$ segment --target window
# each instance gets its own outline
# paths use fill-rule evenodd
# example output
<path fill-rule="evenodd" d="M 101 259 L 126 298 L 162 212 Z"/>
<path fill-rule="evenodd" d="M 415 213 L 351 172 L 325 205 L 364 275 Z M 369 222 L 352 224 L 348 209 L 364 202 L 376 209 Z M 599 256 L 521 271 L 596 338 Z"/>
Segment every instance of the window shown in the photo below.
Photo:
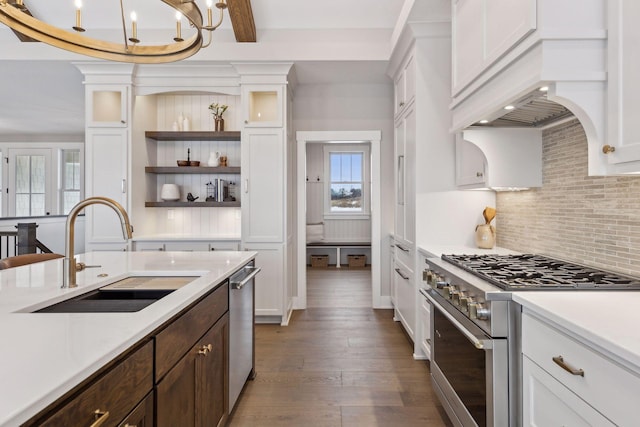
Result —
<path fill-rule="evenodd" d="M 60 197 L 61 205 L 61 212 L 66 215 L 81 199 L 80 188 L 81 173 L 80 172 L 80 150 L 74 149 L 76 150 L 61 150 L 61 193 Z"/>
<path fill-rule="evenodd" d="M 332 153 L 330 155 L 330 212 L 335 213 L 361 213 L 363 210 L 363 153 Z"/>
<path fill-rule="evenodd" d="M 41 216 L 47 215 L 50 211 L 48 174 L 50 173 L 50 163 L 51 149 L 9 149 L 9 190 L 10 200 L 9 206 L 11 211 L 9 215 L 16 217 Z"/>
<path fill-rule="evenodd" d="M 345 146 L 336 145 L 325 146 L 325 176 L 330 177 L 327 181 L 327 199 L 325 203 L 325 215 L 337 216 L 342 215 L 350 217 L 368 215 L 368 204 L 369 184 L 367 179 L 368 161 L 368 150 L 363 147 Z"/>
<path fill-rule="evenodd" d="M 0 151 L 3 155 L 0 170 L 1 189 L 0 204 L 2 217 L 22 217 L 56 215 L 66 215 L 83 197 L 84 184 L 83 155 L 83 144 L 76 142 L 54 142 L 45 144 L 28 142 L 15 144 L 0 143 Z"/>

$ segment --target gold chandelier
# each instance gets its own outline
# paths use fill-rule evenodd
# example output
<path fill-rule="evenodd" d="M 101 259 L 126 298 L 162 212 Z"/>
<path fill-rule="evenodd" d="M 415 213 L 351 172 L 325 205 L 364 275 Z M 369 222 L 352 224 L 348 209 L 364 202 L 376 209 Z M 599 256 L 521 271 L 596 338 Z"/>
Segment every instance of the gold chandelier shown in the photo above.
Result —
<path fill-rule="evenodd" d="M 211 43 L 212 32 L 222 24 L 224 10 L 227 6 L 226 0 L 216 0 L 215 6 L 219 11 L 218 23 L 212 24 L 212 12 L 213 0 L 207 0 L 207 24 L 204 25 L 202 14 L 194 0 L 160 0 L 176 10 L 176 33 L 172 43 L 160 45 L 140 45 L 137 32 L 137 17 L 134 11 L 131 15 L 131 33 L 127 34 L 123 1 L 120 0 L 120 14 L 122 18 L 123 43 L 119 43 L 87 37 L 80 34 L 86 30 L 82 27 L 81 0 L 76 0 L 76 14 L 73 32 L 46 23 L 30 15 L 22 0 L 0 0 L 0 22 L 20 33 L 47 44 L 76 53 L 107 60 L 134 63 L 164 63 L 177 61 L 190 57 Z M 186 40 L 182 38 L 181 29 L 182 15 L 188 20 L 191 26 L 196 29 L 195 34 Z M 208 32 L 208 41 L 204 42 L 203 31 Z"/>

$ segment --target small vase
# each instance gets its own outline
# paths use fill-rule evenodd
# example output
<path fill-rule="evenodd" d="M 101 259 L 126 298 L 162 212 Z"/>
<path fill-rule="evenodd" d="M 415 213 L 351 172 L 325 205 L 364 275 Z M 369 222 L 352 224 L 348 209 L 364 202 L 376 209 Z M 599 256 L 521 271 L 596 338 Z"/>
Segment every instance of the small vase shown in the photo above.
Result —
<path fill-rule="evenodd" d="M 224 131 L 224 119 L 220 118 L 215 118 L 214 121 L 214 129 L 216 132 L 220 132 Z"/>
<path fill-rule="evenodd" d="M 476 244 L 478 248 L 487 249 L 492 249 L 495 244 L 495 239 L 496 235 L 494 227 L 488 224 L 481 224 L 476 227 L 475 234 L 475 238 Z"/>
<path fill-rule="evenodd" d="M 219 161 L 220 153 L 218 152 L 211 152 L 210 155 L 208 162 L 208 166 L 213 167 L 218 167 L 220 162 Z"/>

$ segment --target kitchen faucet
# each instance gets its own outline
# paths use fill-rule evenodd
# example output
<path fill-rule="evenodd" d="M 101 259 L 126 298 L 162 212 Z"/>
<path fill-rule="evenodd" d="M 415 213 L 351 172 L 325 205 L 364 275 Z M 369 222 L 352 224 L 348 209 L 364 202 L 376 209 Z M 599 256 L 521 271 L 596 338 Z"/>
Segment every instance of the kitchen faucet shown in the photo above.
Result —
<path fill-rule="evenodd" d="M 76 278 L 76 273 L 79 269 L 74 256 L 74 235 L 75 221 L 77 216 L 85 207 L 95 204 L 102 204 L 110 207 L 117 213 L 120 218 L 122 227 L 123 237 L 127 240 L 132 237 L 132 230 L 127 213 L 123 207 L 117 202 L 109 198 L 103 197 L 91 197 L 79 202 L 73 207 L 69 213 L 66 221 L 65 242 L 65 256 L 63 264 L 63 283 L 62 288 L 73 288 L 77 287 Z"/>

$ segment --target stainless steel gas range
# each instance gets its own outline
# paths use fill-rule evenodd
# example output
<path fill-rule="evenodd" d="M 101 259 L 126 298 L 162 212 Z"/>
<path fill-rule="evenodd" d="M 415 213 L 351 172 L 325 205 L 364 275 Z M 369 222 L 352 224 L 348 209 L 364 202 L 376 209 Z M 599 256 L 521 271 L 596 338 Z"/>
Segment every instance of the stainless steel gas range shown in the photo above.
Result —
<path fill-rule="evenodd" d="M 521 424 L 521 396 L 520 329 L 521 307 L 510 299 L 513 291 L 640 290 L 640 279 L 599 270 L 539 255 L 523 254 L 519 255 L 444 255 L 440 258 L 428 258 L 424 275 L 426 286 L 421 291 L 431 303 L 431 372 L 433 387 L 455 426 L 517 426 Z"/>

